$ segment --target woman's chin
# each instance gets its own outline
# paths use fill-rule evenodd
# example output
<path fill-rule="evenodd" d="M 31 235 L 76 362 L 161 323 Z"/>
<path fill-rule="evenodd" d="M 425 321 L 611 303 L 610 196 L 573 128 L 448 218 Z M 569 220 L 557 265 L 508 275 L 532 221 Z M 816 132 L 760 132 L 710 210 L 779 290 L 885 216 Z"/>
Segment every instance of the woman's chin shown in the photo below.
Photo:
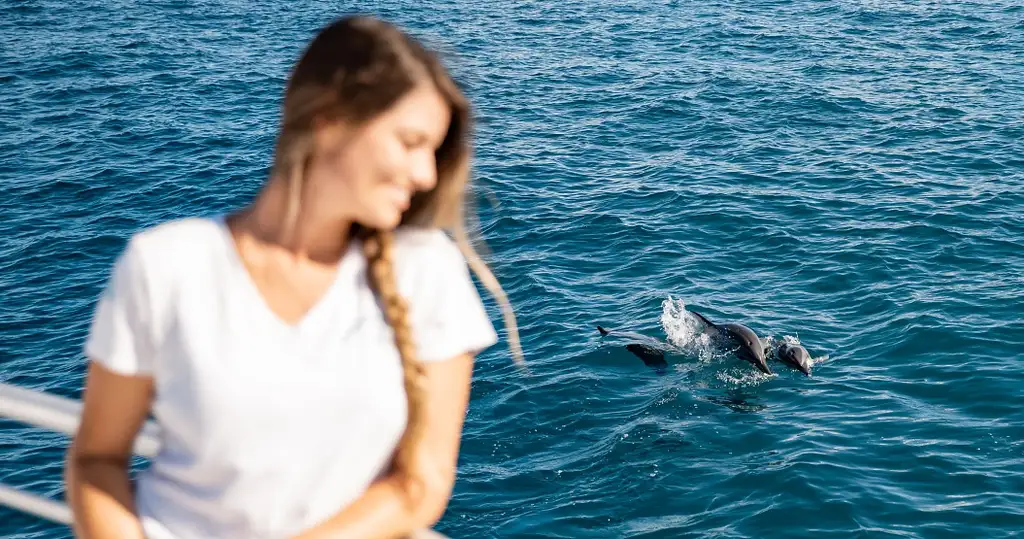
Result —
<path fill-rule="evenodd" d="M 398 227 L 402 218 L 402 213 L 396 209 L 394 210 L 376 212 L 372 215 L 367 216 L 367 218 L 360 220 L 361 224 L 369 228 L 380 230 L 392 230 Z"/>

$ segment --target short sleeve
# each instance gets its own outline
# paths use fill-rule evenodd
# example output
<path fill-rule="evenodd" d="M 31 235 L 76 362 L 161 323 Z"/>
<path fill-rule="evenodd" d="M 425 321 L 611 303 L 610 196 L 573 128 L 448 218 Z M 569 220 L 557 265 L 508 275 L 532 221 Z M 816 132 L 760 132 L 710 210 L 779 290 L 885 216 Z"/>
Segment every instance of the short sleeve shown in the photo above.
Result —
<path fill-rule="evenodd" d="M 442 361 L 463 353 L 476 354 L 497 343 L 498 337 L 472 279 L 466 260 L 454 242 L 438 230 L 427 243 L 427 248 L 418 251 L 414 271 L 421 272 L 410 301 L 413 318 L 413 331 L 421 362 Z"/>
<path fill-rule="evenodd" d="M 149 330 L 150 304 L 138 247 L 133 239 L 116 259 L 105 286 L 96 304 L 84 349 L 86 357 L 119 374 L 139 376 L 151 375 L 154 351 L 152 335 Z"/>

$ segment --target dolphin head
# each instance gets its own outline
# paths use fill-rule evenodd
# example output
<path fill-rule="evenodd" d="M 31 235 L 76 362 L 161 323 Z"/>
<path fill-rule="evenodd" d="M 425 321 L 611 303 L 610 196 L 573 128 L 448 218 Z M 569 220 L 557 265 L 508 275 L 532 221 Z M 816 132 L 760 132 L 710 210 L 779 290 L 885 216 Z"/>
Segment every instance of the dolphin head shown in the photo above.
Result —
<path fill-rule="evenodd" d="M 805 348 L 799 344 L 783 343 L 776 349 L 776 354 L 780 360 L 796 368 L 809 377 L 811 371 L 811 367 L 813 363 L 809 354 Z"/>
<path fill-rule="evenodd" d="M 750 329 L 740 324 L 727 324 L 722 327 L 732 336 L 734 341 L 740 346 L 737 352 L 738 357 L 751 363 L 762 372 L 769 375 L 773 374 L 766 361 L 764 347 L 758 336 Z"/>

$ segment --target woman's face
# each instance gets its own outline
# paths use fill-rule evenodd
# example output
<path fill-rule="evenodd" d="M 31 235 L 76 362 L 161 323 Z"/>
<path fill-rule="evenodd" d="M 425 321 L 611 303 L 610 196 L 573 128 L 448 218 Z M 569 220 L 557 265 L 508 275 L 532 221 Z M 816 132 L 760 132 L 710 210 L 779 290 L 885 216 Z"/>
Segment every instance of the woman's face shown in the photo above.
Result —
<path fill-rule="evenodd" d="M 355 129 L 334 125 L 319 128 L 314 137 L 316 149 L 310 166 L 305 204 L 311 204 L 320 215 L 356 222 L 370 228 L 388 230 L 398 225 L 415 192 L 433 190 L 438 180 L 435 153 L 447 134 L 452 113 L 449 106 L 431 83 L 419 84 L 387 110 Z"/>

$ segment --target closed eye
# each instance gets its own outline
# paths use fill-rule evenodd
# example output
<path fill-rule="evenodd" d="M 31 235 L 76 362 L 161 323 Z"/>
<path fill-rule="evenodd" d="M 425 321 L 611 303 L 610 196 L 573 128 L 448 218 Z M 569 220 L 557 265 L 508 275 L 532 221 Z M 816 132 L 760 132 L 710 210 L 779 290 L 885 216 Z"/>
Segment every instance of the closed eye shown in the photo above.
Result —
<path fill-rule="evenodd" d="M 407 137 L 402 139 L 403 144 L 408 148 L 411 149 L 415 148 L 423 144 L 423 137 Z"/>

